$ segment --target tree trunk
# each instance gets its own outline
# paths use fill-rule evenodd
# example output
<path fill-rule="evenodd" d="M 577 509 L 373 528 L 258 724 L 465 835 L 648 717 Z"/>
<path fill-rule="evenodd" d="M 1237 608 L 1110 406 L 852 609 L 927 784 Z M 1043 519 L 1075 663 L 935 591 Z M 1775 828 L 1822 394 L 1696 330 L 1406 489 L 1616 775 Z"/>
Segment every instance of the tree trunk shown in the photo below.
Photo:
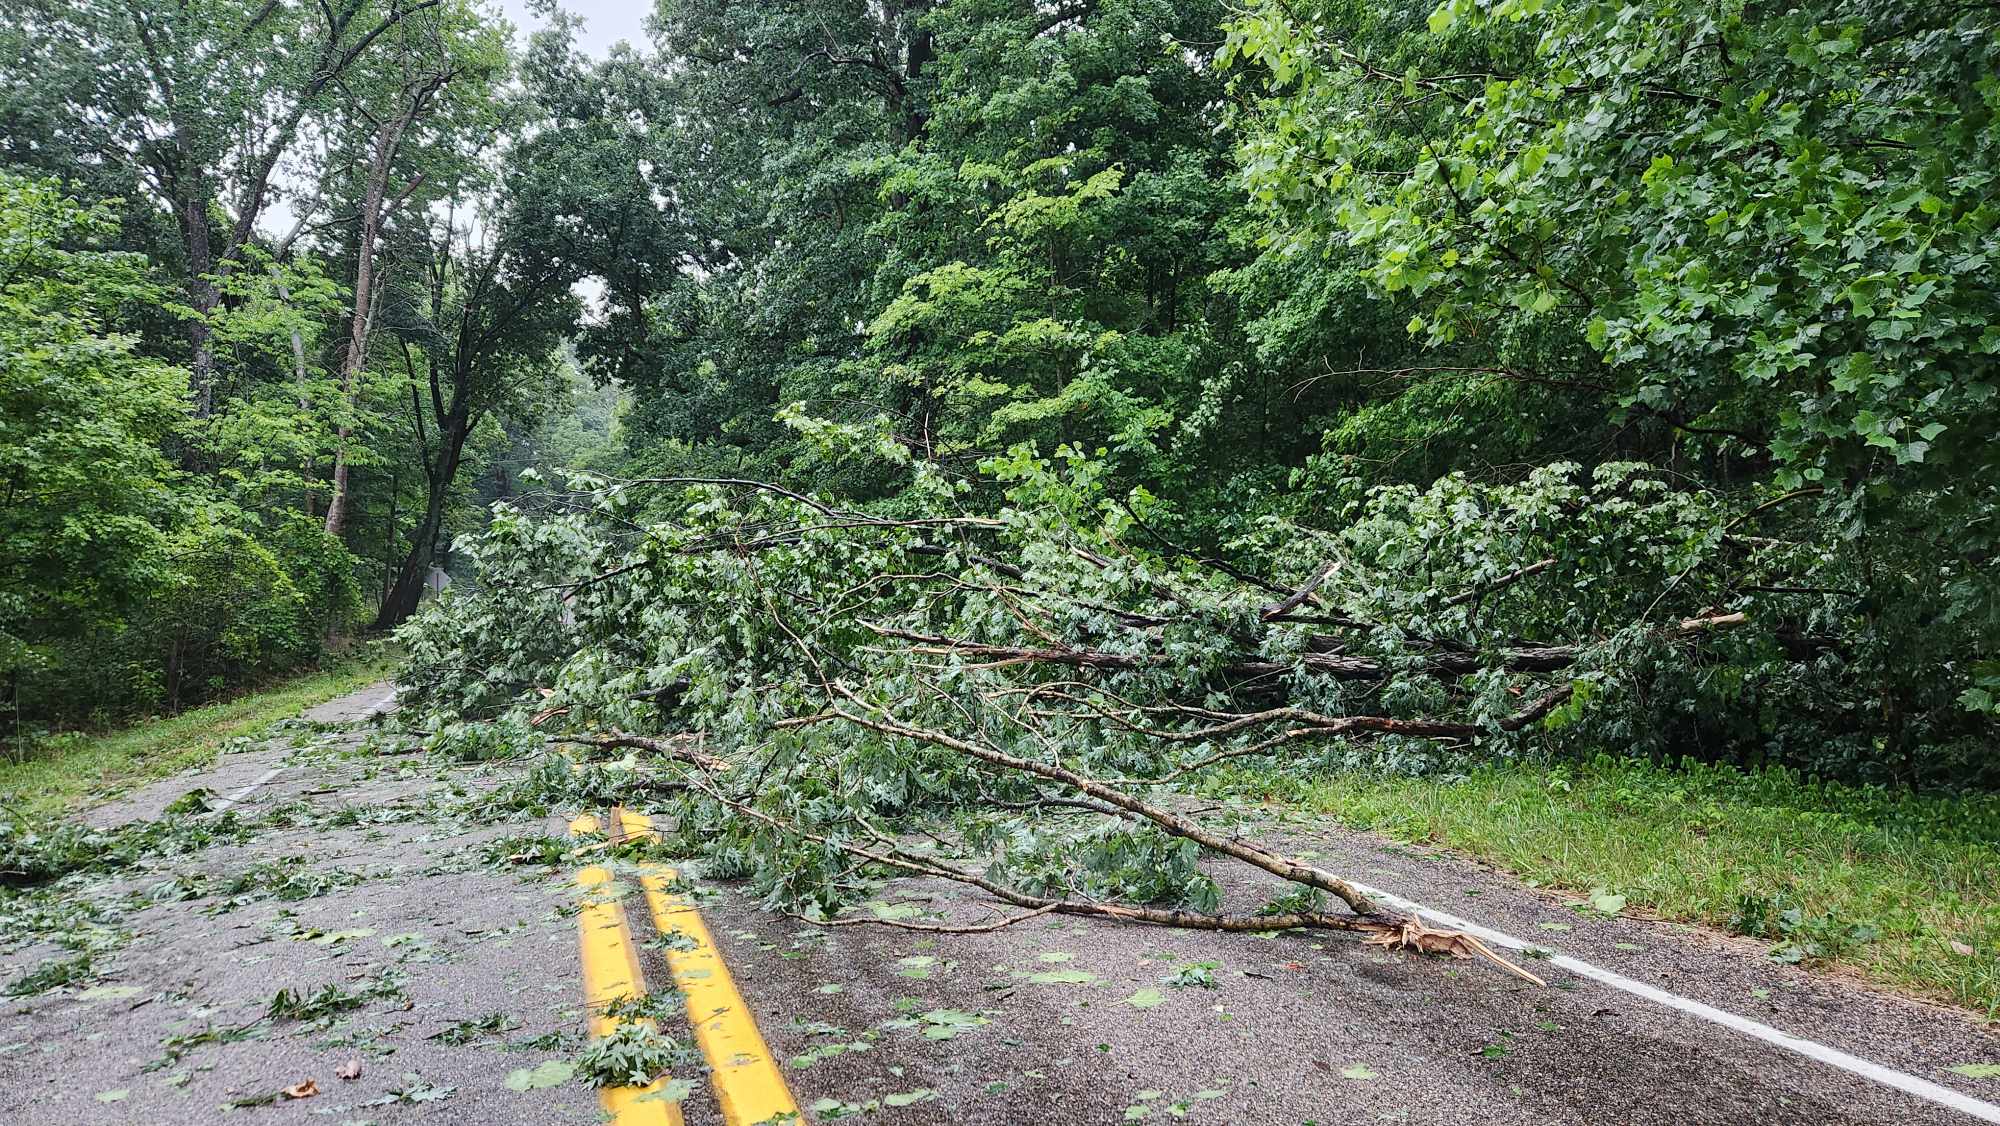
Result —
<path fill-rule="evenodd" d="M 288 332 L 294 365 L 294 380 L 299 408 L 302 416 L 310 412 L 308 363 L 302 332 L 295 322 Z M 309 453 L 303 456 L 300 468 L 302 479 L 305 483 L 302 493 L 302 511 L 310 518 L 314 513 L 312 478 L 314 469 L 312 457 Z M 277 265 L 273 263 L 272 274 L 275 291 L 280 300 L 290 304 L 292 296 Z"/>
<path fill-rule="evenodd" d="M 439 453 L 435 467 L 428 473 L 426 512 L 411 537 L 411 545 L 388 595 L 381 605 L 374 626 L 379 629 L 393 628 L 413 615 L 419 603 L 435 552 L 435 540 L 441 529 L 444 507 L 459 464 L 463 445 L 469 432 L 469 419 L 462 414 L 456 413 L 447 416 L 441 429 Z"/>
<path fill-rule="evenodd" d="M 342 536 L 348 509 L 349 491 L 348 443 L 350 439 L 356 387 L 365 362 L 369 331 L 372 323 L 374 280 L 374 254 L 386 213 L 384 205 L 389 172 L 403 132 L 416 111 L 382 125 L 377 132 L 360 212 L 353 313 L 350 324 L 350 337 L 340 376 L 340 417 L 332 478 L 332 488 L 324 525 L 325 533 L 336 538 Z"/>
<path fill-rule="evenodd" d="M 194 315 L 184 321 L 190 348 L 190 395 L 197 418 L 207 418 L 213 411 L 214 361 L 211 326 L 207 320 L 220 303 L 220 293 L 212 278 L 214 264 L 210 233 L 204 200 L 197 197 L 182 197 L 176 208 L 187 257 L 187 296 Z"/>
<path fill-rule="evenodd" d="M 384 567 L 380 589 L 380 596 L 383 601 L 387 600 L 395 567 L 396 528 L 399 517 L 400 469 L 392 469 L 389 493 L 389 506 L 385 524 L 383 561 Z"/>

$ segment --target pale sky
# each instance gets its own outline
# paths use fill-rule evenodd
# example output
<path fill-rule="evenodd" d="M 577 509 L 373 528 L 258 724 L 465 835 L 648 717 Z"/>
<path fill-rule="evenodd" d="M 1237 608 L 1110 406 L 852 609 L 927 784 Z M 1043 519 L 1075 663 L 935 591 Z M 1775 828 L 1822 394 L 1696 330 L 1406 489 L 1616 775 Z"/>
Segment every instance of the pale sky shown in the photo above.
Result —
<path fill-rule="evenodd" d="M 613 44 L 623 39 L 637 45 L 645 45 L 644 19 L 653 11 L 651 0 L 562 0 L 561 6 L 586 20 L 577 44 L 588 55 L 602 59 Z M 519 29 L 521 38 L 545 23 L 531 11 L 528 0 L 495 0 L 495 5 L 503 15 Z"/>

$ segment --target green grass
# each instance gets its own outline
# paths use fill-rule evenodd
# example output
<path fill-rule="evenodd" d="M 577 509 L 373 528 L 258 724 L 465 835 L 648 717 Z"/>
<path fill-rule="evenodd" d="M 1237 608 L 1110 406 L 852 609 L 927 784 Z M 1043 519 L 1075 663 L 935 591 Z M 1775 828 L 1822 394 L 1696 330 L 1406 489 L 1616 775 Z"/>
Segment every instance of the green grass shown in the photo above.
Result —
<path fill-rule="evenodd" d="M 0 759 L 0 802 L 10 813 L 32 819 L 55 816 L 183 770 L 212 762 L 225 742 L 234 737 L 250 735 L 275 722 L 290 718 L 311 707 L 388 677 L 394 666 L 393 656 L 372 645 L 355 656 L 249 695 L 105 733 L 70 732 L 40 741 L 23 759 Z"/>
<path fill-rule="evenodd" d="M 1465 851 L 1545 886 L 1583 893 L 1598 887 L 1627 896 L 1630 906 L 1666 918 L 1730 929 L 1746 899 L 1797 907 L 1808 920 L 1872 926 L 1880 934 L 1821 959 L 1903 992 L 1958 1004 L 1990 1019 L 2000 1016 L 2000 795 L 1937 797 L 1818 783 L 1779 770 L 1753 773 L 1697 765 L 1669 768 L 1605 757 L 1585 766 L 1494 765 L 1448 779 L 1351 774 L 1309 780 L 1246 771 L 1219 781 L 1225 786 L 1330 816 L 1344 825 Z"/>

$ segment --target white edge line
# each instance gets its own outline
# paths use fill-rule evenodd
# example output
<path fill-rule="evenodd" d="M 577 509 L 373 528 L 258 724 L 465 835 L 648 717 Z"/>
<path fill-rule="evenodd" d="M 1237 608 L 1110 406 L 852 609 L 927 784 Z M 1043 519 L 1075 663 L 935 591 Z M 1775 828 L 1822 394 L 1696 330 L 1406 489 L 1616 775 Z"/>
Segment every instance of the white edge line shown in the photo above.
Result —
<path fill-rule="evenodd" d="M 210 813 L 220 813 L 240 803 L 250 794 L 282 773 L 286 767 L 282 765 L 272 768 L 247 785 L 210 807 Z M 399 686 L 392 684 L 383 699 L 371 705 L 361 718 L 364 722 L 376 718 L 392 709 L 399 692 Z"/>
<path fill-rule="evenodd" d="M 1567 971 L 1719 1025 L 1748 1036 L 1986 1122 L 2000 1123 L 2000 1107 L 1971 1097 L 1928 1080 L 1896 1070 L 1742 1016 L 1658 988 L 1567 955 L 1554 954 L 1546 961 Z M 1383 890 L 1356 883 L 1357 890 L 1407 912 L 1426 916 L 1450 928 L 1462 930 L 1491 944 L 1517 950 L 1547 948 L 1423 905 Z"/>
<path fill-rule="evenodd" d="M 251 793 L 283 772 L 285 767 L 281 765 L 269 770 L 252 782 L 210 807 L 211 813 L 220 813 L 241 802 Z"/>

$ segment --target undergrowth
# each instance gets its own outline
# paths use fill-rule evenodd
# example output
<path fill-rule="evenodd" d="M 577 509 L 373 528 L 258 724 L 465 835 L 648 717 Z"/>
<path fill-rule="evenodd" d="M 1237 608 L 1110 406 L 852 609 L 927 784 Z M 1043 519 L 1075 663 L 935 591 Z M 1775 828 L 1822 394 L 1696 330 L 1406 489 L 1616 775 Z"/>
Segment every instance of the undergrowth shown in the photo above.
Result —
<path fill-rule="evenodd" d="M 15 817 L 30 820 L 60 815 L 71 809 L 210 762 L 234 739 L 253 736 L 266 726 L 390 676 L 396 656 L 375 645 L 348 659 L 244 697 L 108 732 L 70 732 L 44 737 L 0 763 L 0 801 Z"/>

